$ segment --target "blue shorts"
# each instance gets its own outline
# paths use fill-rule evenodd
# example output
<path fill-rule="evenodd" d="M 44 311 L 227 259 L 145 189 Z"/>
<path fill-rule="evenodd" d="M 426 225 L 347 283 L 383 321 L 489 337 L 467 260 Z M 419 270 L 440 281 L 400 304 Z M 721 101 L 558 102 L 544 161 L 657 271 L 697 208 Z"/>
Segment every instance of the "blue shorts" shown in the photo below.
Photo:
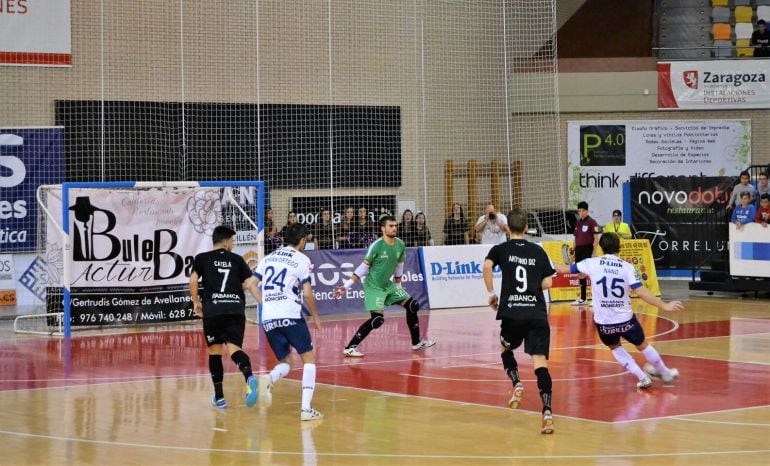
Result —
<path fill-rule="evenodd" d="M 616 324 L 595 324 L 599 334 L 600 339 L 606 346 L 613 346 L 619 344 L 621 336 L 630 343 L 634 345 L 640 345 L 645 339 L 644 332 L 635 315 L 629 321 Z"/>
<path fill-rule="evenodd" d="M 313 350 L 313 347 L 309 330 L 304 319 L 287 319 L 276 319 L 264 321 L 263 325 L 269 344 L 277 359 L 282 360 L 290 354 L 291 347 L 295 348 L 299 355 Z"/>

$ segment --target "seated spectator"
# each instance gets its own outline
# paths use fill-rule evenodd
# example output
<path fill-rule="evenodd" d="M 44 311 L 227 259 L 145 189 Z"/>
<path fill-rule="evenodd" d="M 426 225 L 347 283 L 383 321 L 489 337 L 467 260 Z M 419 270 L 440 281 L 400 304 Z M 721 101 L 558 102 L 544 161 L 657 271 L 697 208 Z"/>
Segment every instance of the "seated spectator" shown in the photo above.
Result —
<path fill-rule="evenodd" d="M 740 182 L 734 187 L 730 198 L 728 202 L 727 209 L 730 210 L 736 207 L 740 195 L 744 192 L 748 192 L 750 196 L 750 202 L 754 202 L 756 198 L 756 188 L 750 184 L 750 176 L 748 171 L 744 171 L 739 175 Z"/>
<path fill-rule="evenodd" d="M 405 209 L 402 214 L 402 220 L 398 225 L 397 236 L 403 241 L 407 247 L 415 247 L 415 242 L 414 231 L 415 227 L 413 213 L 410 209 Z"/>
<path fill-rule="evenodd" d="M 468 244 L 468 234 L 469 226 L 464 214 L 462 207 L 459 203 L 454 203 L 452 207 L 452 213 L 445 221 L 443 229 L 445 236 L 444 245 L 459 245 Z"/>
<path fill-rule="evenodd" d="M 280 233 L 281 237 L 282 238 L 286 238 L 286 232 L 289 226 L 297 223 L 297 216 L 295 212 L 291 211 L 290 211 L 287 216 L 287 223 L 282 229 Z"/>
<path fill-rule="evenodd" d="M 751 37 L 750 44 L 754 47 L 753 56 L 756 57 L 770 57 L 770 32 L 766 28 L 766 23 L 764 19 L 759 19 L 757 22 L 758 30 L 754 31 Z"/>
<path fill-rule="evenodd" d="M 756 189 L 757 191 L 756 196 L 757 202 L 757 206 L 759 206 L 760 199 L 762 194 L 770 194 L 770 186 L 768 182 L 768 176 L 767 172 L 762 172 L 758 175 L 758 179 Z"/>
<path fill-rule="evenodd" d="M 278 233 L 278 231 L 273 219 L 273 212 L 272 208 L 267 208 L 265 212 L 264 226 L 265 240 L 264 248 L 265 250 L 265 254 L 269 254 L 282 245 L 282 240 Z"/>
<path fill-rule="evenodd" d="M 622 239 L 631 239 L 632 235 L 630 227 L 626 222 L 622 222 L 622 212 L 619 210 L 614 210 L 612 216 L 612 222 L 604 226 L 602 233 L 610 232 L 615 233 Z"/>
<path fill-rule="evenodd" d="M 762 194 L 760 197 L 760 205 L 757 211 L 754 221 L 761 224 L 763 228 L 767 228 L 767 226 L 770 221 L 770 194 Z"/>
<path fill-rule="evenodd" d="M 426 218 L 424 212 L 418 212 L 415 218 L 414 240 L 415 246 L 428 246 L 433 244 L 433 243 L 429 229 L 426 223 Z"/>
<path fill-rule="evenodd" d="M 346 207 L 344 211 L 342 219 L 336 230 L 337 247 L 343 249 L 348 249 L 355 248 L 353 236 L 354 220 L 354 209 L 351 207 Z"/>
<path fill-rule="evenodd" d="M 318 223 L 313 227 L 313 237 L 316 249 L 332 249 L 334 246 L 333 224 L 331 218 L 331 211 L 326 208 L 322 209 Z"/>
<path fill-rule="evenodd" d="M 756 216 L 756 206 L 751 202 L 751 198 L 749 192 L 742 192 L 740 196 L 740 206 L 736 207 L 732 215 L 731 222 L 736 224 L 736 230 L 741 230 L 744 224 L 749 223 L 753 223 Z"/>
<path fill-rule="evenodd" d="M 361 206 L 358 210 L 358 214 L 357 219 L 353 227 L 353 234 L 355 237 L 354 243 L 356 248 L 368 248 L 379 236 L 379 229 L 369 217 L 368 207 Z"/>

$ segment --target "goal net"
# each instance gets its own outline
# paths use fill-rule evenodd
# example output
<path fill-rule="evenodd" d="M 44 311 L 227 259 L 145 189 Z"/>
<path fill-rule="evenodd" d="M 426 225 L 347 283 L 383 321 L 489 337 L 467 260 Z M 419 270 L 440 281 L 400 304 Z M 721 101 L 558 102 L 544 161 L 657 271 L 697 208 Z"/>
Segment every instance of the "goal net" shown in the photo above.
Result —
<path fill-rule="evenodd" d="M 265 227 L 267 252 L 282 244 L 281 228 L 295 220 L 313 229 L 316 249 L 365 247 L 376 237 L 379 214 L 391 211 L 401 224 L 400 235 L 409 246 L 447 243 L 446 222 L 456 203 L 462 211 L 462 221 L 448 224 L 465 232 L 471 244 L 478 239 L 473 228 L 488 200 L 502 213 L 515 206 L 550 212 L 566 208 L 559 114 L 555 0 L 330 0 L 308 1 L 229 0 L 157 2 L 151 0 L 70 2 L 72 65 L 67 69 L 41 55 L 29 66 L 3 69 L 6 82 L 22 84 L 0 87 L 0 132 L 26 135 L 44 129 L 56 135 L 58 144 L 35 144 L 36 149 L 47 147 L 50 162 L 27 168 L 27 177 L 40 173 L 39 184 L 56 184 L 68 181 L 113 182 L 120 181 L 263 180 L 265 184 Z M 20 268 L 28 269 L 36 257 L 46 255 L 44 240 L 18 251 L 30 257 Z M 539 218 L 543 230 L 564 231 L 564 217 L 548 214 Z M 40 238 L 30 210 L 28 238 Z M 30 304 L 41 304 L 39 296 L 29 295 Z"/>

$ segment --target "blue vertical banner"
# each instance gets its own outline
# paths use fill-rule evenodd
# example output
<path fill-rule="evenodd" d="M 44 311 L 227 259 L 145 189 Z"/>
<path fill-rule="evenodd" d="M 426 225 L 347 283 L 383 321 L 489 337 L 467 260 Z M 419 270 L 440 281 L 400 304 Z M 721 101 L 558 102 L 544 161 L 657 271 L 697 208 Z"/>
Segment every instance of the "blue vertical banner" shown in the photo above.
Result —
<path fill-rule="evenodd" d="M 0 252 L 27 252 L 35 250 L 38 205 L 36 199 L 36 189 L 42 184 L 61 184 L 64 173 L 63 148 L 63 127 L 51 127 L 47 128 L 13 129 L 15 128 L 0 129 Z"/>

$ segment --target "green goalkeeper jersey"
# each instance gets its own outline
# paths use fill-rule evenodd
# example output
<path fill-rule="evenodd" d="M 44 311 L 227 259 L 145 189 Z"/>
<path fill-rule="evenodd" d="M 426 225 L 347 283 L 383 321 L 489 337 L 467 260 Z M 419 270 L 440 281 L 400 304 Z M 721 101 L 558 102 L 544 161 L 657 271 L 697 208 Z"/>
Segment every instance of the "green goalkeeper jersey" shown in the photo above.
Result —
<path fill-rule="evenodd" d="M 391 283 L 391 279 L 398 263 L 405 261 L 405 243 L 397 237 L 393 245 L 388 245 L 382 237 L 370 245 L 368 250 L 365 259 L 370 265 L 368 273 L 364 281 L 364 288 L 371 287 L 386 290 Z"/>

